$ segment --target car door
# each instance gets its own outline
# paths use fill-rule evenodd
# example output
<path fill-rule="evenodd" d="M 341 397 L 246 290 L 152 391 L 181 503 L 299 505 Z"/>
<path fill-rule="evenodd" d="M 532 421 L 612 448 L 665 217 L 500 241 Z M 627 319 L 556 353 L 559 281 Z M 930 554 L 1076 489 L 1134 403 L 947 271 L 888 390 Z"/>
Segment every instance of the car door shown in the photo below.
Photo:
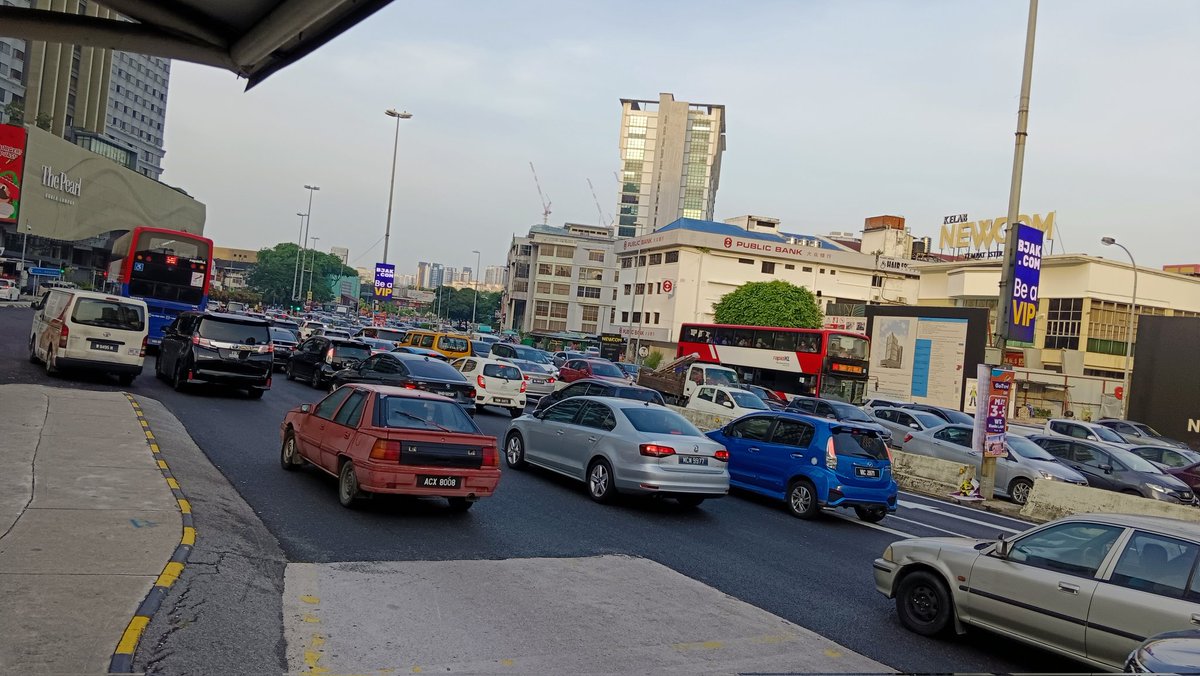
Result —
<path fill-rule="evenodd" d="M 759 457 L 758 484 L 778 497 L 783 498 L 788 483 L 799 466 L 810 464 L 810 458 L 815 457 L 809 448 L 815 435 L 815 427 L 810 423 L 785 417 L 778 417 L 769 441 L 763 445 Z"/>
<path fill-rule="evenodd" d="M 616 428 L 616 416 L 608 405 L 601 402 L 586 400 L 578 418 L 578 424 L 570 426 L 564 437 L 566 441 L 563 452 L 565 469 L 572 475 L 580 479 L 585 479 L 587 466 L 597 445 Z M 614 473 L 621 473 L 620 469 L 614 465 Z M 618 457 L 612 458 L 619 466 Z"/>
<path fill-rule="evenodd" d="M 311 337 L 304 341 L 297 347 L 289 364 L 289 368 L 295 378 L 303 379 L 308 377 L 311 372 L 311 368 L 314 352 L 314 346 L 318 339 Z"/>
<path fill-rule="evenodd" d="M 1088 444 L 1071 441 L 1071 461 L 1067 463 L 1086 477 L 1090 486 L 1107 490 L 1121 490 L 1120 486 L 1113 473 L 1100 468 L 1104 466 L 1112 467 L 1112 457 L 1106 452 Z"/>
<path fill-rule="evenodd" d="M 777 416 L 766 414 L 744 416 L 726 426 L 723 440 L 730 455 L 728 465 L 731 481 L 740 485 L 760 491 L 766 491 L 761 475 L 767 471 L 763 464 L 763 448 L 770 438 L 771 432 Z"/>
<path fill-rule="evenodd" d="M 832 420 L 838 420 L 838 416 L 836 411 L 829 403 L 818 400 L 815 403 L 815 413 L 817 416 Z"/>
<path fill-rule="evenodd" d="M 706 413 L 712 413 L 716 412 L 714 387 L 698 387 L 693 394 L 691 400 L 690 407 L 698 411 Z"/>
<path fill-rule="evenodd" d="M 714 412 L 723 415 L 739 415 L 736 404 L 730 396 L 724 390 L 715 389 Z"/>
<path fill-rule="evenodd" d="M 971 448 L 973 432 L 966 428 L 955 426 L 946 426 L 933 433 L 930 446 L 936 458 L 964 464 L 974 463 L 978 458 L 978 453 Z"/>
<path fill-rule="evenodd" d="M 332 432 L 332 421 L 342 403 L 349 397 L 353 388 L 340 388 L 319 402 L 301 426 L 298 439 L 303 455 L 330 472 L 337 472 L 336 459 L 332 463 L 324 450 L 326 445 L 325 436 L 327 432 Z"/>
<path fill-rule="evenodd" d="M 172 372 L 173 362 L 178 349 L 177 338 L 179 327 L 182 318 L 177 316 L 174 320 L 164 327 L 156 358 L 156 373 L 168 374 Z"/>
<path fill-rule="evenodd" d="M 963 609 L 965 617 L 975 624 L 1013 634 L 1035 643 L 1046 643 L 1079 655 L 1085 655 L 1085 624 L 1088 618 L 1088 610 L 1098 583 L 1094 576 L 1108 558 L 1109 550 L 1125 531 L 1122 527 L 1083 521 L 1074 521 L 1051 525 L 1017 537 L 1013 542 L 1007 557 L 990 554 L 978 555 L 971 568 L 965 591 Z"/>
<path fill-rule="evenodd" d="M 1195 573 L 1200 552 L 1200 543 L 1136 529 L 1123 546 L 1111 574 L 1099 583 L 1091 604 L 1085 638 L 1088 657 L 1116 666 L 1123 666 L 1125 658 L 1144 638 L 1167 631 L 1193 629 L 1200 621 L 1200 580 Z"/>
<path fill-rule="evenodd" d="M 354 369 L 353 382 L 366 383 L 381 383 L 381 375 L 379 368 L 381 361 L 388 358 L 381 355 L 375 355 L 363 361 Z"/>
<path fill-rule="evenodd" d="M 568 360 L 560 370 L 560 378 L 567 382 L 572 382 L 584 377 L 582 369 L 583 365 L 580 360 Z"/>
<path fill-rule="evenodd" d="M 342 457 L 350 457 L 349 452 L 354 439 L 368 395 L 366 391 L 356 388 L 347 388 L 351 393 L 338 410 L 323 436 L 324 444 L 323 453 L 329 460 L 335 468 Z M 357 458 L 361 462 L 365 458 Z"/>
<path fill-rule="evenodd" d="M 532 462 L 562 472 L 569 473 L 567 469 L 570 453 L 569 449 L 564 448 L 564 439 L 574 428 L 574 423 L 586 400 L 580 399 L 576 397 L 561 401 L 547 409 L 540 420 L 525 427 L 529 435 L 526 446 L 526 456 Z"/>

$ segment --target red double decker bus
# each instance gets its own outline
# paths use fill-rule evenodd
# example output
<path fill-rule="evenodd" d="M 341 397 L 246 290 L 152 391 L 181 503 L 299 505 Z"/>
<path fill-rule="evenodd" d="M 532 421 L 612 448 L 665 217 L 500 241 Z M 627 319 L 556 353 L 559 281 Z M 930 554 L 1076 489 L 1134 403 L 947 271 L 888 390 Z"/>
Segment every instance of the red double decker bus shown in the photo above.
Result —
<path fill-rule="evenodd" d="M 859 404 L 865 400 L 868 374 L 869 340 L 865 335 L 839 330 L 744 326 L 709 324 L 682 324 L 676 356 L 696 354 L 700 361 L 720 364 L 734 369 L 744 383 L 762 386 L 784 394 L 816 396 Z"/>
<path fill-rule="evenodd" d="M 179 313 L 189 310 L 203 310 L 207 303 L 212 273 L 212 241 L 204 237 L 184 232 L 152 227 L 138 226 L 116 240 L 113 246 L 107 277 L 109 283 L 114 284 L 121 295 L 145 300 L 149 309 L 149 344 L 160 344 L 164 327 L 172 322 Z"/>

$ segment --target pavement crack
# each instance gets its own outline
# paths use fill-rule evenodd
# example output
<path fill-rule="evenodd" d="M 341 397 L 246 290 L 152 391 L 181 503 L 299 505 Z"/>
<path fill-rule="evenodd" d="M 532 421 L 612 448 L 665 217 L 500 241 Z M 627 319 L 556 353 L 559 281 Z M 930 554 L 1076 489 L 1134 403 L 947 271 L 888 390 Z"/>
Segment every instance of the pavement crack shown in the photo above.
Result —
<path fill-rule="evenodd" d="M 38 453 L 41 446 L 45 431 L 46 422 L 49 415 L 49 397 L 43 393 L 41 396 L 44 401 L 45 407 L 45 412 L 38 433 L 38 439 L 30 460 L 30 486 L 28 499 L 21 508 L 16 519 L 10 525 L 0 536 L 0 540 L 2 540 L 11 533 L 27 511 L 34 498 L 36 489 L 36 465 Z"/>

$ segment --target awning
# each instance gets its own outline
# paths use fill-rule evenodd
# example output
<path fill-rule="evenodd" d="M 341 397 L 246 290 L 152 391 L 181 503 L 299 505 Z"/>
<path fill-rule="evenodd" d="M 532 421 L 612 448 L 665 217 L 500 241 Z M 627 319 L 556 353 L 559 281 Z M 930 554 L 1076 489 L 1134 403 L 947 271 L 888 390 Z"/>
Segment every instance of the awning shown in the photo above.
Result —
<path fill-rule="evenodd" d="M 392 0 L 174 0 L 170 3 L 152 0 L 106 0 L 100 4 L 133 20 L 129 21 L 39 9 L 0 5 L 0 35 L 112 49 L 187 61 L 229 70 L 248 79 L 247 90 L 273 73 L 303 58 L 388 4 Z"/>

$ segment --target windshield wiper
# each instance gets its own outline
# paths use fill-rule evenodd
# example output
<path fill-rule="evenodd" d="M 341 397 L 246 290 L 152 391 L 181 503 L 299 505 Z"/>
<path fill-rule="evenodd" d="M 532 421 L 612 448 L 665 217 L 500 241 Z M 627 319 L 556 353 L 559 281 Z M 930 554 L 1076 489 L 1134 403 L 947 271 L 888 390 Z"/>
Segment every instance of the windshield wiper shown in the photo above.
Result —
<path fill-rule="evenodd" d="M 454 431 L 435 422 L 420 417 L 402 410 L 391 411 L 397 413 L 408 418 L 436 427 L 441 430 L 447 432 L 454 432 Z"/>

